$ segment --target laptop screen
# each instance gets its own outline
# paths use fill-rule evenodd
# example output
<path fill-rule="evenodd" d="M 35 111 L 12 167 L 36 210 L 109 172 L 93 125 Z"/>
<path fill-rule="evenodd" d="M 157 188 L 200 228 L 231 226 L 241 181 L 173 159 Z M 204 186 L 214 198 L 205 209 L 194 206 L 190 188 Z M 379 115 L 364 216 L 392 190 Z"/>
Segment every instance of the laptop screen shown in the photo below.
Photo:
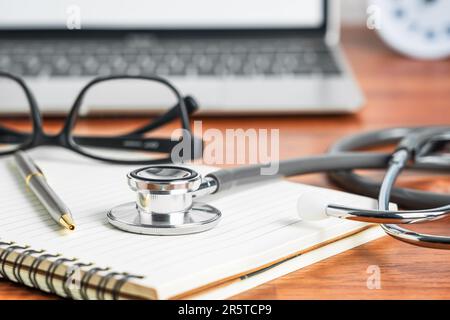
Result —
<path fill-rule="evenodd" d="M 0 0 L 0 29 L 171 29 L 289 29 L 318 28 L 323 25 L 325 19 L 324 0 L 152 0 L 103 0 L 99 1 L 85 0 Z"/>

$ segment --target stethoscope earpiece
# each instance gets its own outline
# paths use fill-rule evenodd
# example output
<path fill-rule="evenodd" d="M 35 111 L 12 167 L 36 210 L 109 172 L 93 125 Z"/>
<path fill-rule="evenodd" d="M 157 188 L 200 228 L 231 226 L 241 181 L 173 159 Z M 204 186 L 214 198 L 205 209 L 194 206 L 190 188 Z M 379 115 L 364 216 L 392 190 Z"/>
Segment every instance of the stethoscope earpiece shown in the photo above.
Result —
<path fill-rule="evenodd" d="M 305 192 L 300 195 L 297 201 L 297 212 L 302 221 L 315 221 L 322 220 L 328 218 L 326 213 L 327 203 L 324 202 L 324 198 L 322 193 L 318 192 L 314 192 Z"/>

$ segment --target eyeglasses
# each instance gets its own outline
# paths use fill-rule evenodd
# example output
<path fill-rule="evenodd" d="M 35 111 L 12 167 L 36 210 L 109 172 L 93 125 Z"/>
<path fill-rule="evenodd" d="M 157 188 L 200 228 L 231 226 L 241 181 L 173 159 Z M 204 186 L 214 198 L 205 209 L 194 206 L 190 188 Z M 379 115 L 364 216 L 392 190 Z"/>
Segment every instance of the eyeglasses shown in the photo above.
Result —
<path fill-rule="evenodd" d="M 95 78 L 82 88 L 74 102 L 60 132 L 55 135 L 45 134 L 42 125 L 42 118 L 36 101 L 31 91 L 22 79 L 12 74 L 0 72 L 0 155 L 10 154 L 18 150 L 24 150 L 43 145 L 58 145 L 94 159 L 123 164 L 152 164 L 173 161 L 174 157 L 173 152 L 177 151 L 177 159 L 184 161 L 201 157 L 202 140 L 193 136 L 190 127 L 190 115 L 198 109 L 196 101 L 190 96 L 182 97 L 179 91 L 165 79 L 154 76 L 111 76 Z M 131 120 L 123 114 L 135 110 L 151 111 L 152 114 L 159 113 L 151 118 L 147 115 L 138 117 Z M 175 147 L 181 143 L 190 147 L 179 150 Z M 170 137 L 163 128 L 168 127 L 171 133 Z M 20 122 L 15 117 L 16 113 L 20 115 Z M 123 92 L 125 86 L 127 91 Z"/>

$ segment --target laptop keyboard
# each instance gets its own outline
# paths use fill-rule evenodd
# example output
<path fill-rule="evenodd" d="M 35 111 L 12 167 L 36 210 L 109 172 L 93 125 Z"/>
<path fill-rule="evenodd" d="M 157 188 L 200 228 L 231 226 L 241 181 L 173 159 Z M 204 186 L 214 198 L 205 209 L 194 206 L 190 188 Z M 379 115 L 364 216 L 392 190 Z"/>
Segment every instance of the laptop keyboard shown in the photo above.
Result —
<path fill-rule="evenodd" d="M 338 75 L 340 71 L 329 48 L 321 40 L 311 39 L 295 40 L 291 39 L 237 40 L 153 40 L 149 39 L 119 40 L 0 40 L 0 70 L 28 77 L 71 77 L 122 74 L 136 75 L 141 74 L 153 74 L 174 76 L 249 76 L 312 75 Z"/>

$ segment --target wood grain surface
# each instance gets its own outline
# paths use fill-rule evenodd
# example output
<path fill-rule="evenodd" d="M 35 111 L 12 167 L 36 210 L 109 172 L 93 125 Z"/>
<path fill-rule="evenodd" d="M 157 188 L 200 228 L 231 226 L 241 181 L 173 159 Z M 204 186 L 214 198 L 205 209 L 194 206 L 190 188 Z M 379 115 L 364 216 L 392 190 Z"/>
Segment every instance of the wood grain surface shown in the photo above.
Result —
<path fill-rule="evenodd" d="M 343 42 L 346 53 L 367 100 L 364 109 L 354 115 L 327 116 L 231 117 L 200 118 L 205 128 L 217 128 L 221 130 L 228 128 L 280 128 L 281 158 L 324 152 L 335 140 L 345 135 L 366 130 L 395 126 L 408 126 L 438 124 L 450 124 L 450 60 L 429 62 L 409 60 L 388 50 L 371 31 L 351 28 L 343 30 Z M 450 252 L 413 247 L 387 237 L 380 239 L 317 263 L 238 295 L 233 299 L 450 299 Z M 409 174 L 401 180 L 401 184 L 428 190 L 450 193 L 450 179 L 446 177 L 420 177 Z M 0 299 L 52 299 L 56 297 L 0 280 Z M 417 230 L 450 235 L 450 219 L 413 227 Z M 381 289 L 368 289 L 367 285 L 369 265 L 380 269 Z M 323 175 L 309 175 L 294 180 L 322 186 L 331 186 Z M 47 129 L 55 129 L 55 120 L 46 120 Z"/>

